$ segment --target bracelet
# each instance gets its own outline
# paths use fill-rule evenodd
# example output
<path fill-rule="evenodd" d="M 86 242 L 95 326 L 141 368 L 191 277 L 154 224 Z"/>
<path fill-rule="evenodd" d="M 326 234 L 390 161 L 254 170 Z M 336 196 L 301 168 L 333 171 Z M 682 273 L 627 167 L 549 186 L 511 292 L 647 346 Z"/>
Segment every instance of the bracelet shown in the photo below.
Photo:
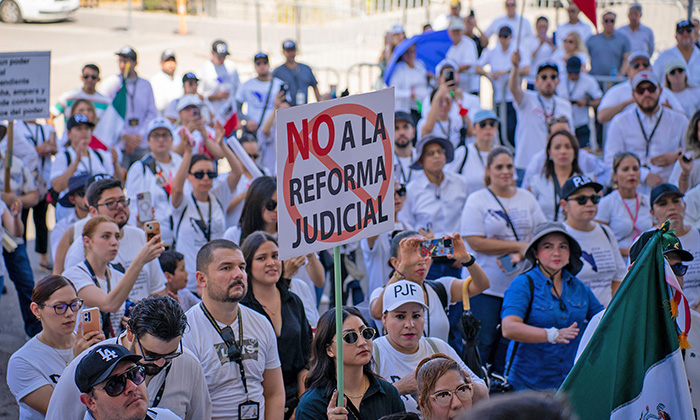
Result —
<path fill-rule="evenodd" d="M 545 330 L 547 334 L 547 338 L 548 342 L 552 344 L 556 344 L 556 338 L 557 338 L 559 334 L 559 330 L 556 328 L 552 327 L 552 328 L 545 329 Z"/>
<path fill-rule="evenodd" d="M 472 253 L 469 254 L 471 258 L 468 262 L 462 264 L 463 267 L 467 268 L 473 265 L 476 261 L 475 257 Z"/>

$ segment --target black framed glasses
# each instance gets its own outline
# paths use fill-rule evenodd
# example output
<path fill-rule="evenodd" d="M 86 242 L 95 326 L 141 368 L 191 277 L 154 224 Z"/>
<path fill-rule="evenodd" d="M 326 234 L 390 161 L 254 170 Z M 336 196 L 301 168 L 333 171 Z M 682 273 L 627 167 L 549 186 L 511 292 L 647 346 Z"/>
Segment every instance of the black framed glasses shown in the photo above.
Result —
<path fill-rule="evenodd" d="M 116 375 L 108 378 L 103 388 L 94 388 L 98 390 L 104 390 L 109 396 L 116 397 L 122 394 L 125 391 L 127 379 L 137 386 L 144 382 L 145 379 L 144 368 L 140 366 L 135 366 L 119 375 Z"/>
<path fill-rule="evenodd" d="M 277 201 L 270 199 L 265 204 L 265 209 L 269 211 L 274 211 L 277 207 Z"/>
<path fill-rule="evenodd" d="M 635 92 L 640 95 L 642 95 L 646 92 L 648 92 L 651 94 L 655 93 L 657 91 L 657 87 L 655 85 L 651 84 L 647 84 L 646 86 L 640 85 L 639 85 L 635 88 Z"/>
<path fill-rule="evenodd" d="M 643 62 L 639 62 L 632 64 L 632 68 L 636 70 L 640 68 L 648 69 L 650 66 L 649 62 L 645 61 Z"/>
<path fill-rule="evenodd" d="M 488 126 L 489 127 L 496 127 L 497 123 L 496 121 L 492 120 L 488 120 L 484 121 L 480 121 L 478 124 L 479 127 L 483 129 L 484 128 Z"/>
<path fill-rule="evenodd" d="M 688 266 L 681 263 L 677 263 L 673 265 L 671 265 L 671 266 L 673 273 L 677 276 L 684 276 L 688 270 Z"/>
<path fill-rule="evenodd" d="M 343 333 L 342 338 L 344 342 L 351 345 L 356 343 L 359 339 L 360 335 L 367 341 L 373 340 L 377 333 L 375 329 L 370 327 L 366 327 L 359 332 L 355 331 L 347 331 Z"/>
<path fill-rule="evenodd" d="M 677 34 L 690 33 L 692 33 L 694 29 L 694 27 L 692 26 L 683 26 L 685 27 L 678 28 L 676 31 Z"/>
<path fill-rule="evenodd" d="M 182 341 L 180 340 L 177 351 L 169 354 L 160 354 L 151 352 L 143 349 L 142 345 L 138 337 L 136 337 L 136 340 L 142 355 L 142 361 L 149 362 L 154 362 L 162 359 L 167 362 L 172 360 L 176 358 L 182 354 Z"/>
<path fill-rule="evenodd" d="M 99 76 L 91 75 L 82 75 L 82 78 L 85 80 L 91 79 L 92 80 L 98 80 L 99 78 Z"/>
<path fill-rule="evenodd" d="M 400 188 L 395 189 L 394 193 L 400 197 L 405 197 L 407 192 L 406 187 L 404 184 L 402 184 L 398 187 Z"/>
<path fill-rule="evenodd" d="M 448 407 L 452 400 L 453 396 L 456 396 L 459 400 L 463 401 L 471 399 L 472 395 L 472 389 L 473 389 L 471 384 L 462 384 L 453 391 L 446 390 L 442 390 L 435 393 L 431 396 L 437 405 L 443 407 Z"/>
<path fill-rule="evenodd" d="M 547 75 L 548 74 L 545 74 L 538 76 L 540 80 L 545 81 L 549 79 L 553 81 L 558 79 L 558 75 L 557 74 L 553 74 Z"/>
<path fill-rule="evenodd" d="M 216 171 L 198 171 L 196 172 L 190 172 L 190 175 L 193 175 L 196 179 L 200 180 L 204 178 L 206 174 L 209 179 L 213 179 L 217 178 L 218 174 Z"/>
<path fill-rule="evenodd" d="M 593 204 L 597 204 L 600 202 L 601 198 L 598 194 L 594 194 L 590 196 L 585 196 L 585 195 L 574 197 L 570 197 L 565 200 L 570 201 L 575 201 L 580 205 L 584 205 L 590 200 Z"/>
<path fill-rule="evenodd" d="M 670 75 L 675 76 L 677 74 L 681 74 L 685 73 L 685 70 L 681 68 L 677 68 L 672 70 L 669 72 Z"/>
<path fill-rule="evenodd" d="M 232 343 L 228 346 L 227 353 L 227 357 L 230 362 L 241 363 L 242 361 L 242 352 L 240 348 L 236 342 L 235 337 L 233 331 L 231 327 L 227 326 L 221 330 L 221 335 L 226 343 Z"/>
<path fill-rule="evenodd" d="M 40 307 L 50 307 L 54 309 L 54 312 L 58 315 L 64 315 L 69 308 L 74 313 L 78 312 L 83 305 L 83 299 L 77 299 L 69 303 L 62 303 L 55 305 L 41 304 Z"/>
<path fill-rule="evenodd" d="M 121 198 L 123 199 L 112 201 L 107 202 L 99 204 L 98 205 L 97 203 L 95 207 L 104 206 L 108 208 L 110 210 L 115 210 L 117 207 L 117 205 L 121 205 L 125 208 L 129 206 L 131 200 L 127 198 Z"/>

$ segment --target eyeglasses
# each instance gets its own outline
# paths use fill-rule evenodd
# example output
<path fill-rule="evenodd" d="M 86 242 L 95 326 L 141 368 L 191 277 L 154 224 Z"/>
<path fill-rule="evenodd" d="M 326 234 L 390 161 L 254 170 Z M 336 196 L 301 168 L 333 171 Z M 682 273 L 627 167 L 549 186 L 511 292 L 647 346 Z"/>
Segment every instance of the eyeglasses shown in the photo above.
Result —
<path fill-rule="evenodd" d="M 427 157 L 431 157 L 437 155 L 445 155 L 446 153 L 444 149 L 442 148 L 437 148 L 439 149 L 434 149 L 430 151 L 424 152 L 425 156 Z"/>
<path fill-rule="evenodd" d="M 258 154 L 250 154 L 248 155 L 252 160 L 256 160 L 258 159 L 260 155 Z"/>
<path fill-rule="evenodd" d="M 145 352 L 143 348 L 138 337 L 136 337 L 136 340 L 142 355 L 142 361 L 149 362 L 154 362 L 162 359 L 167 362 L 175 358 L 176 358 L 182 354 L 182 341 L 179 342 L 178 350 L 172 353 L 163 355 L 146 351 Z"/>
<path fill-rule="evenodd" d="M 478 124 L 479 127 L 483 129 L 484 128 L 488 126 L 489 127 L 496 127 L 497 123 L 498 122 L 491 120 L 487 120 L 489 121 L 480 121 Z"/>
<path fill-rule="evenodd" d="M 277 207 L 277 201 L 273 200 L 268 200 L 265 204 L 265 209 L 269 211 L 274 211 Z"/>
<path fill-rule="evenodd" d="M 210 179 L 216 179 L 218 175 L 219 174 L 215 171 L 198 171 L 196 172 L 190 172 L 190 175 L 193 175 L 196 179 L 200 180 L 204 178 L 206 174 L 206 176 Z"/>
<path fill-rule="evenodd" d="M 559 78 L 557 74 L 552 74 L 548 75 L 544 74 L 544 75 L 537 76 L 541 79 L 540 80 L 544 81 L 548 80 L 548 78 L 553 81 Z"/>
<path fill-rule="evenodd" d="M 565 39 L 564 42 L 567 43 L 575 43 L 575 41 L 571 39 Z"/>
<path fill-rule="evenodd" d="M 642 95 L 646 92 L 648 92 L 651 94 L 655 93 L 657 91 L 657 87 L 652 84 L 650 84 L 645 87 L 645 86 L 640 85 L 635 88 L 635 92 L 640 95 Z"/>
<path fill-rule="evenodd" d="M 604 19 L 604 23 L 615 23 L 615 19 Z"/>
<path fill-rule="evenodd" d="M 44 307 L 49 307 L 53 308 L 55 313 L 58 315 L 64 315 L 67 311 L 69 307 L 73 313 L 78 312 L 83 305 L 83 299 L 77 299 L 69 303 L 61 303 L 56 305 L 52 305 L 42 304 L 39 306 Z"/>
<path fill-rule="evenodd" d="M 437 392 L 431 396 L 434 400 L 437 405 L 443 407 L 449 406 L 452 400 L 453 395 L 462 401 L 470 399 L 472 396 L 472 384 L 462 384 L 453 391 L 443 390 Z"/>
<path fill-rule="evenodd" d="M 675 76 L 677 74 L 682 74 L 686 71 L 685 70 L 681 68 L 677 68 L 672 70 L 669 72 L 670 75 Z"/>
<path fill-rule="evenodd" d="M 137 386 L 144 382 L 145 376 L 143 367 L 139 366 L 136 366 L 123 373 L 109 378 L 103 388 L 94 388 L 98 390 L 103 390 L 111 397 L 116 397 L 122 394 L 125 391 L 127 379 Z"/>
<path fill-rule="evenodd" d="M 688 26 L 686 27 L 678 28 L 676 32 L 678 34 L 688 33 L 692 33 L 694 29 L 692 26 Z"/>
<path fill-rule="evenodd" d="M 677 263 L 671 266 L 673 273 L 677 276 L 684 276 L 688 270 L 688 266 L 681 263 Z"/>
<path fill-rule="evenodd" d="M 370 327 L 366 327 L 359 332 L 355 331 L 347 331 L 343 333 L 342 338 L 344 342 L 351 345 L 356 343 L 359 339 L 360 334 L 367 341 L 373 340 L 377 333 L 375 329 Z"/>
<path fill-rule="evenodd" d="M 649 63 L 645 61 L 646 62 L 636 63 L 632 64 L 632 68 L 636 70 L 640 68 L 640 67 L 646 69 L 650 68 L 650 64 Z"/>
<path fill-rule="evenodd" d="M 99 76 L 89 75 L 82 75 L 82 78 L 85 80 L 91 79 L 92 80 L 98 80 L 99 78 Z"/>
<path fill-rule="evenodd" d="M 584 205 L 588 202 L 589 198 L 590 200 L 593 204 L 597 204 L 600 202 L 601 198 L 599 195 L 595 194 L 594 195 L 588 196 L 583 195 L 581 196 L 574 197 L 570 197 L 565 200 L 570 201 L 575 201 L 580 205 Z"/>
<path fill-rule="evenodd" d="M 406 196 L 406 191 L 407 193 L 406 186 L 402 184 L 401 184 L 399 188 L 394 191 L 397 196 L 402 197 Z"/>
<path fill-rule="evenodd" d="M 119 200 L 106 202 L 107 203 L 96 204 L 95 207 L 103 206 L 107 207 L 107 209 L 111 210 L 115 210 L 119 204 L 123 207 L 125 208 L 129 206 L 131 200 L 126 198 L 123 198 Z"/>
<path fill-rule="evenodd" d="M 227 357 L 230 362 L 241 363 L 242 361 L 242 352 L 240 348 L 236 342 L 235 338 L 232 328 L 228 326 L 221 330 L 221 336 L 227 343 L 231 343 L 227 350 Z"/>
<path fill-rule="evenodd" d="M 169 132 L 165 132 L 163 133 L 152 133 L 148 136 L 149 140 L 150 138 L 157 139 L 172 139 L 172 134 Z"/>

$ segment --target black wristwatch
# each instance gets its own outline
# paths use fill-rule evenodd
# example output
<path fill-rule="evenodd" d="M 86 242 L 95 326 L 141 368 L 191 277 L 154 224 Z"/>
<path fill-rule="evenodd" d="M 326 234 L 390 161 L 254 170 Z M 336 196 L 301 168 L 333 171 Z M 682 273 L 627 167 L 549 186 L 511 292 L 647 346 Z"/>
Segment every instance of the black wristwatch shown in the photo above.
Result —
<path fill-rule="evenodd" d="M 467 268 L 473 265 L 476 261 L 475 257 L 474 255 L 470 253 L 471 259 L 467 262 L 462 264 L 463 267 Z"/>

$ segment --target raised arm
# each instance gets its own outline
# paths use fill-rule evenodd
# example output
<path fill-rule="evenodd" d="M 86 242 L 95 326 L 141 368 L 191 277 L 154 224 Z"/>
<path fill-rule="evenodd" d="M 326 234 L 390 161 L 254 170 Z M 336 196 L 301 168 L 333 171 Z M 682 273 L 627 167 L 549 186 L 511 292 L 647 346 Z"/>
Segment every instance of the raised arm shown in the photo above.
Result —
<path fill-rule="evenodd" d="M 511 92 L 516 103 L 520 105 L 524 97 L 524 93 L 522 89 L 521 83 L 521 79 L 520 64 L 521 59 L 519 50 L 516 50 L 511 57 L 512 68 L 510 73 L 509 82 L 509 88 Z"/>
<path fill-rule="evenodd" d="M 184 127 L 180 131 L 181 140 L 180 145 L 182 146 L 183 154 L 183 160 L 173 180 L 171 187 L 171 203 L 174 208 L 177 208 L 181 204 L 184 197 L 184 184 L 187 177 L 192 156 L 192 144 L 190 141 L 191 136 Z"/>

